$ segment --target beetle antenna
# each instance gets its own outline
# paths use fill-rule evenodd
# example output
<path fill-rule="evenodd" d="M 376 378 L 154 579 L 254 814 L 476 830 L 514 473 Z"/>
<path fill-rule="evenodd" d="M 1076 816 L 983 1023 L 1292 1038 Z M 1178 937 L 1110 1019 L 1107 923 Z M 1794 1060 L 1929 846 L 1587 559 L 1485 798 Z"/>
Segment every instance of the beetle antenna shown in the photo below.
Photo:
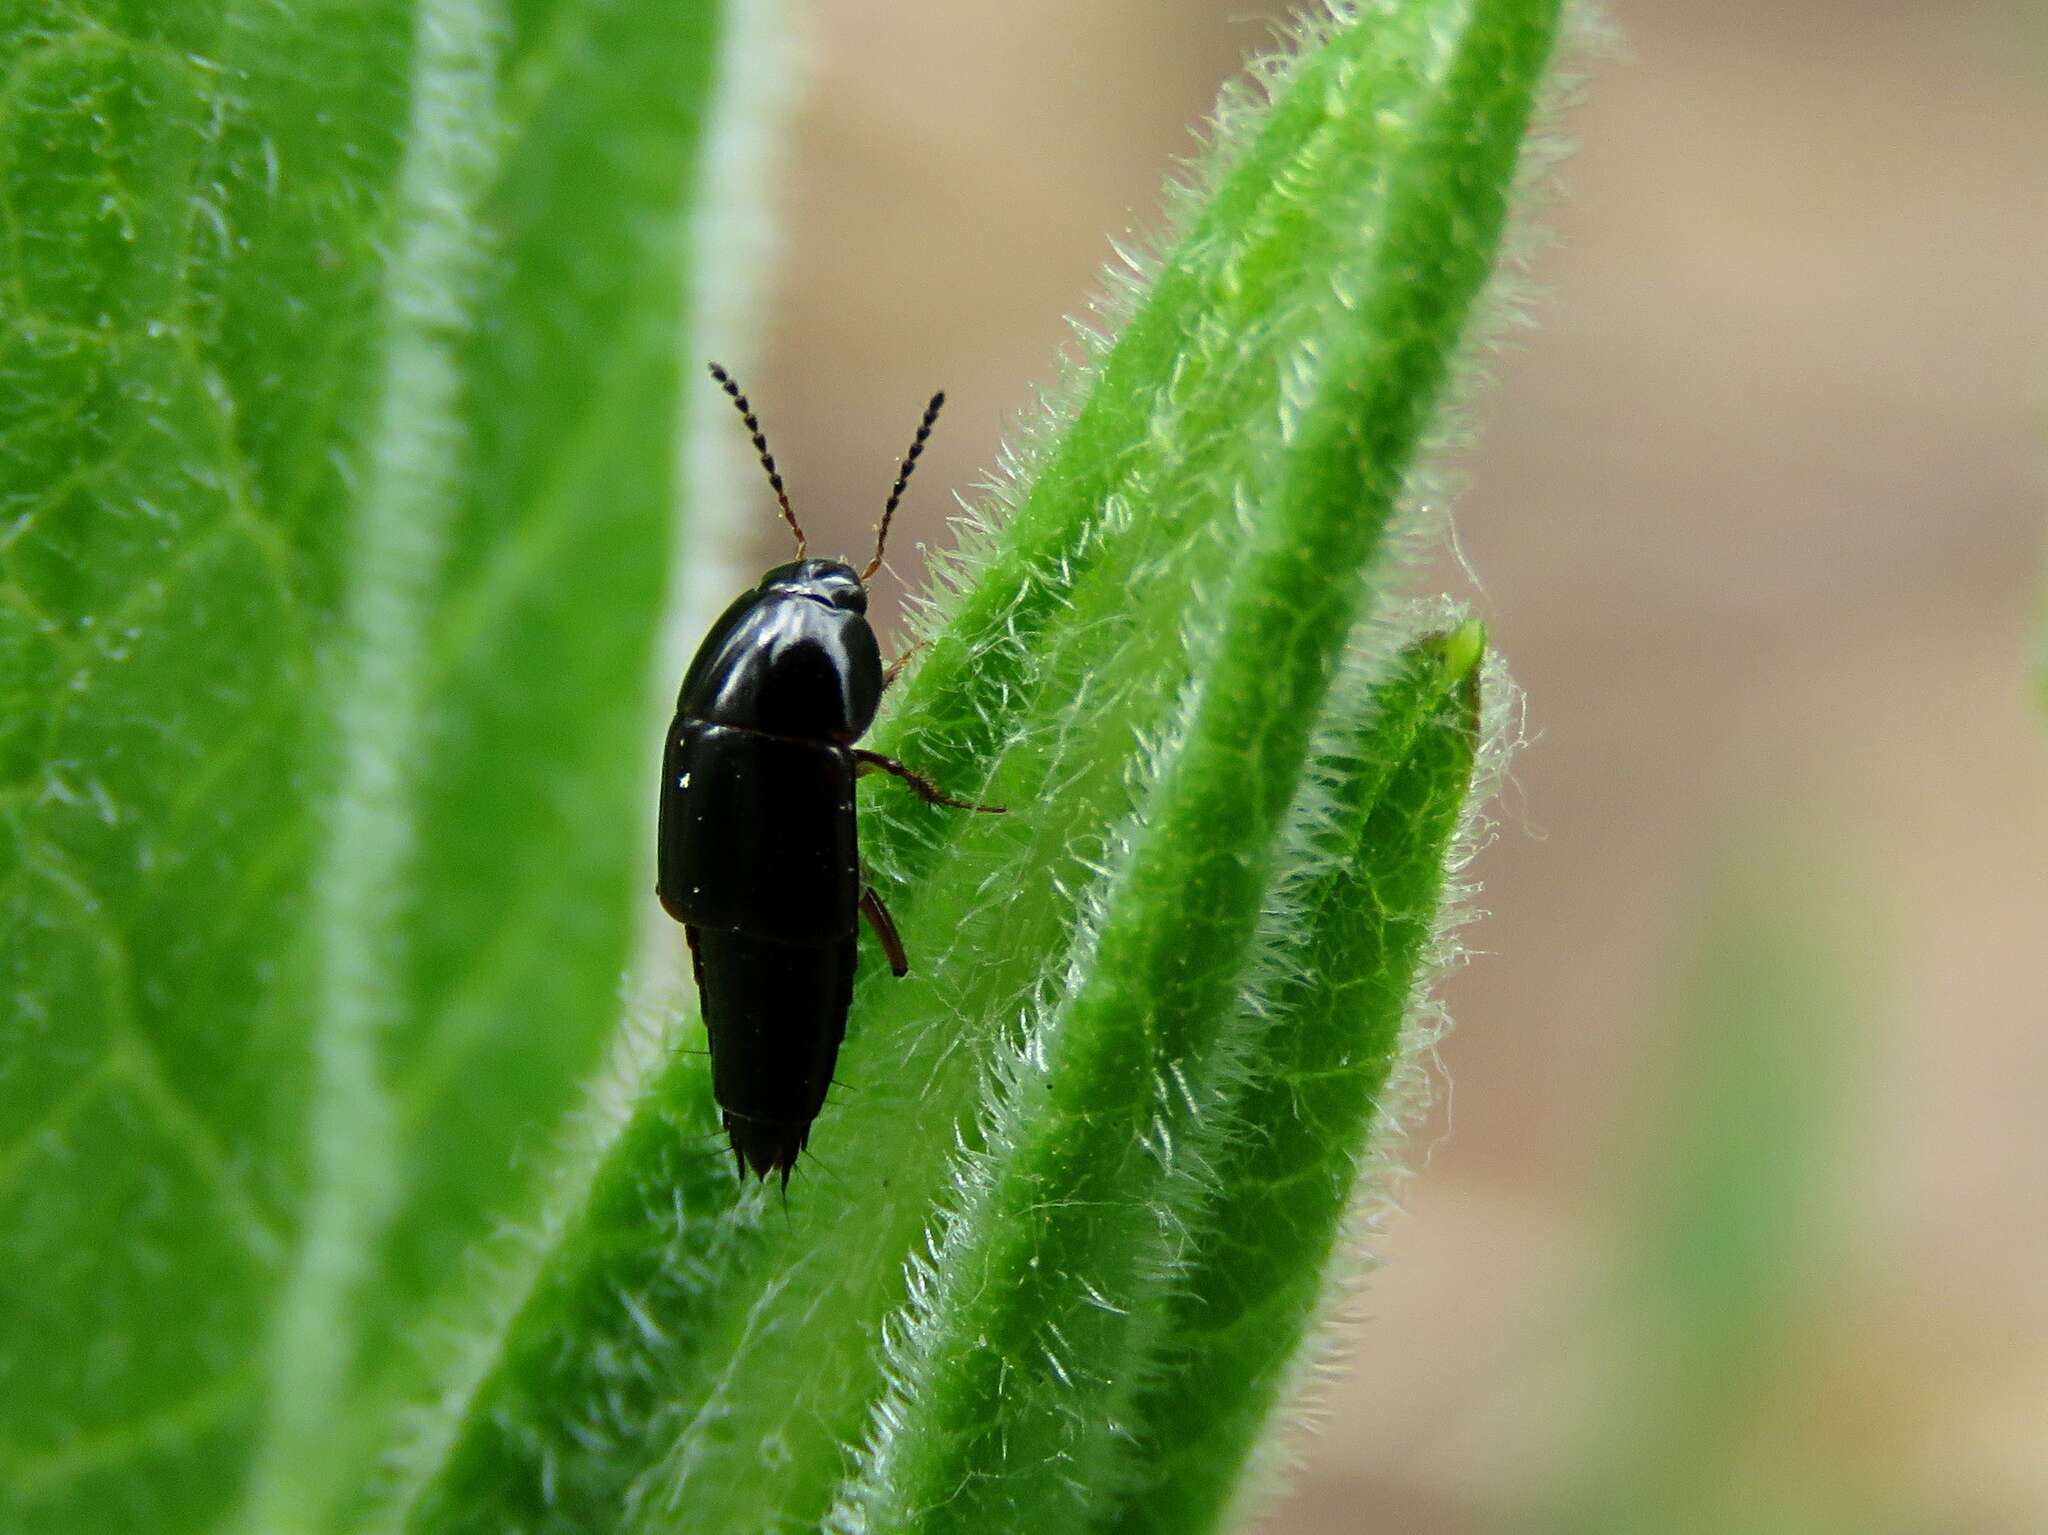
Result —
<path fill-rule="evenodd" d="M 880 521 L 875 554 L 859 575 L 864 585 L 881 568 L 884 548 L 891 520 L 918 460 L 925 448 L 935 422 L 945 401 L 945 394 L 941 390 L 931 398 L 907 455 L 902 464 Z"/>
<path fill-rule="evenodd" d="M 708 364 L 709 372 L 730 398 L 742 416 L 760 461 L 777 499 L 781 514 L 795 534 L 797 559 L 801 560 L 806 556 L 807 544 L 805 535 L 793 512 L 784 484 L 759 423 L 747 398 L 724 368 L 714 361 Z"/>

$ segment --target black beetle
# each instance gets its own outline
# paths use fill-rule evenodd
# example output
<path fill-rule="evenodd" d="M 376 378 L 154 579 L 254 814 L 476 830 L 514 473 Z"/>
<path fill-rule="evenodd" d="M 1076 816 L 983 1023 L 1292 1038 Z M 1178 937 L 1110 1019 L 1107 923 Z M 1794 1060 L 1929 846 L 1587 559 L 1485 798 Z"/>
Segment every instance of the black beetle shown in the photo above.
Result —
<path fill-rule="evenodd" d="M 771 569 L 715 622 L 686 672 L 665 746 L 658 823 L 657 894 L 670 916 L 684 924 L 711 1049 L 714 1094 L 738 1165 L 764 1179 L 775 1169 L 785 1185 L 830 1085 L 851 1002 L 858 918 L 868 919 L 898 978 L 909 968 L 894 922 L 860 866 L 854 794 L 855 777 L 877 771 L 894 774 L 930 803 L 1000 814 L 999 808 L 956 800 L 898 761 L 856 747 L 902 662 L 885 669 L 867 614 L 867 581 L 879 570 L 890 521 L 944 401 L 942 392 L 929 403 L 882 514 L 874 556 L 858 574 L 848 563 L 806 558 L 806 542 L 759 424 L 739 386 L 714 362 L 709 370 L 739 410 L 796 544 L 797 560 Z"/>

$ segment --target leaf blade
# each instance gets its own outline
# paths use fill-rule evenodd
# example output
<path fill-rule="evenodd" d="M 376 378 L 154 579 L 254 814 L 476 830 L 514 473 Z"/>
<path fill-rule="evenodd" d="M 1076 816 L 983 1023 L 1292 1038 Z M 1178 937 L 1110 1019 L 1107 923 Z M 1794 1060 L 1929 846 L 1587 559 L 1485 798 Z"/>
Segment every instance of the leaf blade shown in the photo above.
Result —
<path fill-rule="evenodd" d="M 1287 1390 L 1292 1367 L 1329 1291 L 1332 1262 L 1366 1170 L 1358 1149 L 1390 1133 L 1388 1087 L 1413 1038 L 1403 1040 L 1432 943 L 1443 928 L 1447 860 L 1474 812 L 1468 798 L 1482 735 L 1478 625 L 1471 624 L 1417 642 L 1377 690 L 1359 740 L 1343 742 L 1324 763 L 1333 781 L 1312 822 L 1315 851 L 1291 876 L 1307 883 L 1275 906 L 1288 912 L 1284 972 L 1261 1001 L 1256 1044 L 1224 1111 L 1231 1120 L 1213 1155 L 1213 1196 L 1197 1218 L 1203 1237 L 1175 1277 L 1129 1413 L 1129 1452 L 1118 1470 L 1124 1490 L 1098 1527 L 1169 1531 L 1208 1530 L 1241 1497 L 1242 1473 Z"/>
<path fill-rule="evenodd" d="M 476 0 L 423 0 L 409 90 L 411 115 L 392 213 L 396 242 L 386 283 L 377 413 L 350 539 L 337 660 L 324 692 L 331 701 L 334 762 L 325 844 L 311 877 L 314 960 L 308 1183 L 300 1242 L 272 1321 L 264 1425 L 254 1453 L 243 1517 L 252 1531 L 309 1532 L 322 1528 L 343 1467 L 329 1452 L 335 1408 L 358 1370 L 363 1310 L 404 1173 L 394 1149 L 394 1109 L 380 1059 L 385 1039 L 406 1023 L 404 917 L 420 834 L 416 788 L 428 707 L 420 677 L 431 605 L 438 596 L 448 537 L 457 513 L 467 440 L 458 349 L 470 318 L 483 255 L 475 213 L 495 157 L 481 127 L 494 119 L 497 62 L 488 9 Z"/>
<path fill-rule="evenodd" d="M 551 0 L 87 3 L 10 10 L 0 60 L 29 90 L 0 121 L 0 699 L 0 921 L 36 943 L 6 948 L 0 1115 L 23 1136 L 0 1147 L 0 1213 L 34 1254 L 104 1253 L 53 1314 L 36 1270 L 0 1282 L 0 1377 L 34 1386 L 0 1392 L 0 1510 L 51 1527 L 203 1528 L 239 1492 L 272 1382 L 270 1472 L 248 1517 L 268 1529 L 324 1527 L 322 1504 L 358 1486 L 422 1368 L 405 1333 L 464 1277 L 466 1248 L 521 1198 L 529 1144 L 569 1105 L 618 1012 L 618 978 L 637 932 L 647 788 L 639 752 L 676 500 L 676 388 L 686 237 L 718 6 Z M 423 318 L 433 357 L 393 360 L 384 293 L 430 266 L 393 231 L 399 176 L 422 16 L 429 47 L 496 49 L 458 116 L 481 161 L 432 213 L 447 240 L 479 246 L 471 292 L 435 294 Z M 302 1117 L 313 1096 L 306 999 L 351 944 L 376 976 L 344 1050 L 357 1107 L 323 1131 L 327 1280 L 305 1285 L 268 1381 L 250 1366 L 297 1246 L 310 1169 Z M 405 824 L 375 873 L 366 836 L 328 822 L 333 763 L 348 745 L 374 751 L 355 778 L 396 775 L 383 806 Z M 338 611 L 355 603 L 356 657 L 407 696 L 397 713 L 336 725 Z M 369 494 L 387 510 L 386 577 L 414 585 L 394 616 L 367 611 L 350 509 Z M 147 1169 L 177 1220 L 125 1221 L 75 1171 L 103 1159 Z M 442 480 L 422 521 L 366 467 L 441 422 L 409 468 Z M 550 642 L 510 704 L 485 655 L 508 633 Z M 510 920 L 477 874 L 517 839 Z M 337 844 L 355 861 L 314 903 L 311 869 Z M 406 541 L 440 521 L 441 568 Z M 449 1017 L 488 1025 L 453 1050 Z M 438 388 L 425 410 L 397 385 Z M 598 427 L 553 432 L 551 412 Z"/>
<path fill-rule="evenodd" d="M 1309 729 L 1356 613 L 1357 591 L 1313 576 L 1366 569 L 1443 384 L 1500 234 L 1525 132 L 1561 18 L 1557 5 L 1477 4 L 1462 20 L 1441 85 L 1392 159 L 1385 231 L 1367 240 L 1354 331 L 1330 334 L 1327 359 L 1309 354 L 1279 502 L 1255 536 L 1185 742 L 1169 768 L 1071 1008 L 1026 1050 L 1003 1085 L 1012 1107 L 921 1269 L 857 1504 L 839 1512 L 846 1528 L 957 1528 L 1086 1518 L 1087 1469 L 1103 1452 L 1105 1406 L 1119 1399 L 1114 1339 L 1150 1289 L 1141 1188 L 1164 1188 L 1175 1142 L 1187 1131 L 1195 1096 L 1168 1080 L 1173 1062 L 1202 1060 L 1247 946 L 1278 817 L 1301 766 Z M 1157 1175 L 1127 1148 L 1151 1134 Z M 1339 283 L 1339 308 L 1355 307 Z"/>
<path fill-rule="evenodd" d="M 16 93 L 0 127 L 7 236 L 0 349 L 8 379 L 0 461 L 10 653 L 28 655 L 30 720 L 8 769 L 8 931 L 45 940 L 8 948 L 3 1056 L 31 1085 L 22 1163 L 3 1216 L 22 1250 L 0 1301 L 0 1369 L 12 1383 L 0 1421 L 9 1469 L 0 1508 L 45 1527 L 82 1528 L 126 1512 L 136 1527 L 191 1528 L 218 1514 L 238 1483 L 261 1383 L 247 1367 L 295 1227 L 303 1168 L 293 1111 L 307 1064 L 284 993 L 303 899 L 304 820 L 287 773 L 308 739 L 300 700 L 314 671 L 313 620 L 336 589 L 333 543 L 305 537 L 340 487 L 331 463 L 300 460 L 268 379 L 294 347 L 360 368 L 373 343 L 369 217 L 332 245 L 326 285 L 293 305 L 275 280 L 277 260 L 339 184 L 374 207 L 396 163 L 374 128 L 392 106 L 393 39 L 374 6 L 320 18 L 214 7 L 34 7 L 12 14 L 1 45 Z M 300 134 L 292 184 L 267 184 L 260 145 L 239 130 L 238 108 L 257 113 L 285 55 L 333 72 L 332 137 Z M 228 211 L 249 188 L 262 207 Z"/>

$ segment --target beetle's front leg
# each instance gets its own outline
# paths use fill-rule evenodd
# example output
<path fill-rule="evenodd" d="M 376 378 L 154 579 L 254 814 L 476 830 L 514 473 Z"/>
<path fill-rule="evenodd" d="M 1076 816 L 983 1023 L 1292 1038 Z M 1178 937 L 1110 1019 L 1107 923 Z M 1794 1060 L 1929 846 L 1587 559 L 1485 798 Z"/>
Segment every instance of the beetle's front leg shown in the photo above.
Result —
<path fill-rule="evenodd" d="M 947 795 L 930 780 L 910 769 L 900 761 L 872 751 L 855 748 L 853 754 L 858 764 L 857 773 L 863 775 L 872 772 L 885 772 L 902 780 L 921 798 L 931 804 L 990 814 L 1006 814 L 1006 808 L 969 802 Z"/>
<path fill-rule="evenodd" d="M 883 674 L 882 688 L 885 692 L 895 681 L 911 660 L 929 642 L 921 640 L 913 644 L 901 654 L 888 664 Z"/>

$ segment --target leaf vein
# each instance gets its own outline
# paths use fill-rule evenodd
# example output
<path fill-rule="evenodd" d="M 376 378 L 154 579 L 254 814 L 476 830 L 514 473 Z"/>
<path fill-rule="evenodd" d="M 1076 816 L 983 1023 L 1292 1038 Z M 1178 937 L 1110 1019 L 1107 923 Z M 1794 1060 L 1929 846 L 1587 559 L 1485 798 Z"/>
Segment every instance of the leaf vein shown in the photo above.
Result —
<path fill-rule="evenodd" d="M 220 1426 L 254 1398 L 256 1383 L 253 1375 L 244 1373 L 193 1393 L 190 1397 L 120 1426 L 73 1438 L 58 1449 L 26 1451 L 0 1444 L 0 1462 L 11 1492 L 18 1498 L 42 1496 L 80 1478 L 191 1441 Z"/>

